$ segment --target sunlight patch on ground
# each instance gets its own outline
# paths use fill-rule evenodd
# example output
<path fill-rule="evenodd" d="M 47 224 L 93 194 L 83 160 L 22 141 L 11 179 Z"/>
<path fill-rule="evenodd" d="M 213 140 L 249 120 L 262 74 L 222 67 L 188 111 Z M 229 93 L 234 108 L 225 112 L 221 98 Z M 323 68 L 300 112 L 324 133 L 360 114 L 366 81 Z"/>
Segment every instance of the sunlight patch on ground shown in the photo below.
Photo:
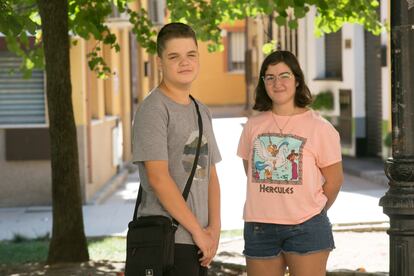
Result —
<path fill-rule="evenodd" d="M 122 199 L 127 200 L 134 200 L 136 199 L 139 187 L 139 182 L 129 182 L 125 184 L 125 189 L 117 192 L 116 195 L 116 196 L 120 196 Z"/>

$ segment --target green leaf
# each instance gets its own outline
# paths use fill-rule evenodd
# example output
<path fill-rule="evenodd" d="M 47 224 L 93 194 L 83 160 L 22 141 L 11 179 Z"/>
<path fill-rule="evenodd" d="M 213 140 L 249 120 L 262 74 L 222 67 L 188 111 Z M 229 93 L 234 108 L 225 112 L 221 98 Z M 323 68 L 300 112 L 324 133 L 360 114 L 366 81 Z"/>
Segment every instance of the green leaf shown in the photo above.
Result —
<path fill-rule="evenodd" d="M 265 43 L 262 47 L 262 52 L 266 55 L 267 55 L 276 50 L 276 40 L 272 40 L 271 42 Z"/>
<path fill-rule="evenodd" d="M 380 7 L 378 6 L 380 5 L 378 1 L 374 0 L 372 1 L 371 1 L 370 5 L 374 8 Z"/>
<path fill-rule="evenodd" d="M 294 0 L 294 5 L 298 7 L 303 6 L 304 6 L 305 2 L 305 0 Z"/>
<path fill-rule="evenodd" d="M 280 26 L 282 26 L 286 24 L 286 17 L 284 17 L 280 15 L 275 18 L 275 22 Z"/>
<path fill-rule="evenodd" d="M 106 44 L 112 45 L 113 44 L 116 42 L 116 36 L 114 34 L 110 33 L 104 38 L 103 42 Z"/>
<path fill-rule="evenodd" d="M 32 70 L 34 68 L 34 64 L 33 61 L 28 58 L 25 60 L 25 67 L 28 69 Z"/>
<path fill-rule="evenodd" d="M 303 7 L 295 7 L 294 12 L 296 18 L 301 18 L 305 17 L 306 13 L 305 8 Z"/>
<path fill-rule="evenodd" d="M 288 24 L 289 28 L 293 29 L 297 29 L 298 27 L 298 23 L 296 19 L 293 19 L 289 21 Z"/>

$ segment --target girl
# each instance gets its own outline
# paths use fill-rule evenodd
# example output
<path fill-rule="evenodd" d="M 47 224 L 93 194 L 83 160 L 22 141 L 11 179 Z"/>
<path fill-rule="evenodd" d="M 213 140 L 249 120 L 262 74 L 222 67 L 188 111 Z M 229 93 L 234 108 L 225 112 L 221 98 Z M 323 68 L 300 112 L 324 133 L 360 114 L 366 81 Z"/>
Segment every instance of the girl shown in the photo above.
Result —
<path fill-rule="evenodd" d="M 338 133 L 330 123 L 308 107 L 312 100 L 310 92 L 304 81 L 304 76 L 296 57 L 288 51 L 275 51 L 265 58 L 261 67 L 259 81 L 257 85 L 254 109 L 262 112 L 250 118 L 245 126 L 239 142 L 238 155 L 242 158 L 248 180 L 247 187 L 247 195 L 244 210 L 245 227 L 244 232 L 245 246 L 244 253 L 247 265 L 248 276 L 283 276 L 287 267 L 292 276 L 317 276 L 326 274 L 326 264 L 330 252 L 334 247 L 331 225 L 327 216 L 327 211 L 335 200 L 343 181 L 340 140 Z M 276 145 L 278 150 L 276 155 L 269 151 L 269 145 Z"/>

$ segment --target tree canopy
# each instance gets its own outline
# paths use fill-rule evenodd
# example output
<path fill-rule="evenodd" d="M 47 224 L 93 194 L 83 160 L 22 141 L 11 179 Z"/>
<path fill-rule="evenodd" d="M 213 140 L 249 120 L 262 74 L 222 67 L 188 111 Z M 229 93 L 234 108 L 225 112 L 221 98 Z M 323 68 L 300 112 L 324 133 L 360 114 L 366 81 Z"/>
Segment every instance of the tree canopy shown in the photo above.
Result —
<path fill-rule="evenodd" d="M 268 15 L 275 12 L 275 20 L 278 25 L 287 25 L 291 28 L 298 28 L 298 19 L 303 18 L 312 6 L 316 7 L 317 15 L 315 21 L 316 35 L 337 31 L 345 23 L 355 23 L 363 25 L 366 29 L 375 34 L 379 34 L 384 26 L 379 20 L 376 10 L 379 5 L 378 0 L 255 0 L 166 0 L 170 21 L 179 21 L 187 23 L 195 29 L 200 40 L 209 42 L 209 51 L 222 50 L 220 24 L 259 15 Z M 150 53 L 155 53 L 155 47 L 156 30 L 144 9 L 134 10 L 130 9 L 128 4 L 132 0 L 68 0 L 69 29 L 71 34 L 86 39 L 92 38 L 97 41 L 109 45 L 119 52 L 119 47 L 116 37 L 105 22 L 115 8 L 121 13 L 127 14 L 139 44 Z M 42 68 L 44 64 L 41 29 L 41 22 L 35 0 L 3 0 L 0 4 L 0 32 L 5 35 L 9 49 L 23 58 L 22 69 L 28 74 L 33 67 Z M 98 43 L 89 56 L 89 67 L 102 76 L 111 71 L 100 54 L 101 48 Z M 36 46 L 29 49 L 28 34 L 36 37 Z"/>

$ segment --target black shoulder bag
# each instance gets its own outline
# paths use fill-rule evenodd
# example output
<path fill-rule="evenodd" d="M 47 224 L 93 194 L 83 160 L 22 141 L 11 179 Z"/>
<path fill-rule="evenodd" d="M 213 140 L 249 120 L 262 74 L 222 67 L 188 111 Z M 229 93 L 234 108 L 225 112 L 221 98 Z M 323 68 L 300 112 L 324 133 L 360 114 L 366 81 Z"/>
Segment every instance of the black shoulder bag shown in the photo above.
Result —
<path fill-rule="evenodd" d="M 179 222 L 166 216 L 158 215 L 141 217 L 137 218 L 137 212 L 142 196 L 142 189 L 140 186 L 135 206 L 133 218 L 128 224 L 127 241 L 127 248 L 125 272 L 125 276 L 162 276 L 169 275 L 173 271 L 174 263 L 174 255 L 175 235 Z M 183 192 L 181 196 L 186 200 L 188 196 L 196 169 L 200 153 L 200 148 L 202 139 L 203 127 L 202 121 L 198 105 L 192 96 L 190 95 L 191 100 L 194 102 L 198 117 L 199 136 L 196 153 L 192 169 Z"/>

